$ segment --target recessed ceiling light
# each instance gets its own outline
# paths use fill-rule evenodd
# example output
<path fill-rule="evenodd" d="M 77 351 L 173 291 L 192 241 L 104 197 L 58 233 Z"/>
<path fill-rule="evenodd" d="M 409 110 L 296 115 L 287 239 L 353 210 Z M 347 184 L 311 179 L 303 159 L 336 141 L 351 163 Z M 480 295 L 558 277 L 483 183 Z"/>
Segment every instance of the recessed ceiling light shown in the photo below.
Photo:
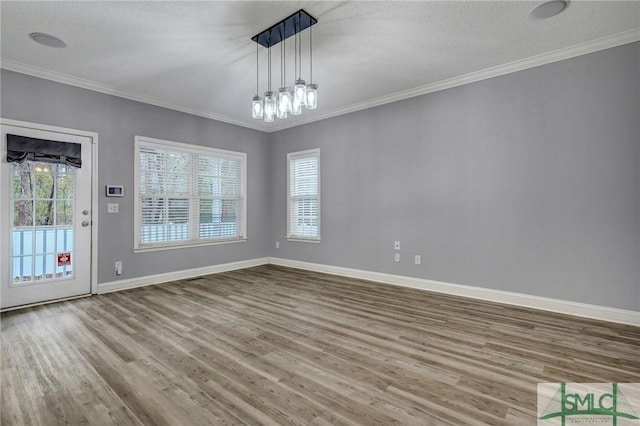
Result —
<path fill-rule="evenodd" d="M 63 48 L 68 47 L 66 43 L 60 39 L 54 36 L 43 33 L 35 32 L 30 34 L 29 33 L 29 37 L 36 42 L 43 45 L 50 47 L 59 48 Z"/>
<path fill-rule="evenodd" d="M 533 9 L 530 13 L 530 17 L 533 19 L 546 19 L 557 15 L 565 10 L 569 2 L 566 0 L 553 0 L 541 4 Z"/>

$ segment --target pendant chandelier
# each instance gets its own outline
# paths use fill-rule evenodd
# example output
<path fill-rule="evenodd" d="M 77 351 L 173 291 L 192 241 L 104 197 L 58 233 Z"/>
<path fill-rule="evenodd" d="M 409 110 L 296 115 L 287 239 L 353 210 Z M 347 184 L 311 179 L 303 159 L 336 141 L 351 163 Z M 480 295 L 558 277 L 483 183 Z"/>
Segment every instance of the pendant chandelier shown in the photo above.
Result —
<path fill-rule="evenodd" d="M 318 85 L 313 82 L 312 27 L 319 21 L 301 9 L 295 13 L 251 38 L 256 44 L 256 94 L 253 98 L 252 105 L 252 117 L 267 122 L 273 122 L 276 118 L 285 119 L 290 115 L 301 115 L 303 108 L 312 110 L 317 108 L 317 93 Z M 286 86 L 286 40 L 294 35 L 295 51 L 294 59 L 295 65 L 295 82 L 293 86 Z M 259 96 L 259 49 L 261 45 L 268 50 L 267 55 L 268 66 L 267 73 L 267 90 L 264 94 L 264 98 Z M 271 67 L 272 47 L 280 43 L 280 87 L 276 93 L 271 87 L 272 78 Z M 302 45 L 301 32 L 309 28 L 309 85 L 302 78 Z"/>

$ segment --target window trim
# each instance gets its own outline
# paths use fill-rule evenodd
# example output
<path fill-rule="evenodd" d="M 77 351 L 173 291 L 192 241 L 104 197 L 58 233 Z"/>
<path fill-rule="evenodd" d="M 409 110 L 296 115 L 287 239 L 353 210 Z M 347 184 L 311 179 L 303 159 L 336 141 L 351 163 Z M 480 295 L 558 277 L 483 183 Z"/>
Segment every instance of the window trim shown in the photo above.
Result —
<path fill-rule="evenodd" d="M 248 241 L 247 232 L 247 157 L 246 153 L 198 145 L 159 139 L 143 136 L 135 135 L 134 140 L 134 253 L 197 247 L 244 242 Z M 141 225 L 140 220 L 140 190 L 139 186 L 140 178 L 140 146 L 146 146 L 185 153 L 224 157 L 240 160 L 240 185 L 242 218 L 238 224 L 240 236 L 235 238 L 209 240 L 203 239 L 173 242 L 165 242 L 141 245 L 139 239 Z"/>
<path fill-rule="evenodd" d="M 306 150 L 287 153 L 287 202 L 286 213 L 287 217 L 286 240 L 294 242 L 317 243 L 321 243 L 321 185 L 321 153 L 320 148 Z M 309 157 L 314 155 L 317 159 L 318 169 L 318 175 L 317 179 L 318 185 L 317 191 L 318 209 L 318 233 L 317 237 L 308 237 L 291 234 L 291 186 L 290 176 L 291 172 L 291 160 L 299 158 Z"/>

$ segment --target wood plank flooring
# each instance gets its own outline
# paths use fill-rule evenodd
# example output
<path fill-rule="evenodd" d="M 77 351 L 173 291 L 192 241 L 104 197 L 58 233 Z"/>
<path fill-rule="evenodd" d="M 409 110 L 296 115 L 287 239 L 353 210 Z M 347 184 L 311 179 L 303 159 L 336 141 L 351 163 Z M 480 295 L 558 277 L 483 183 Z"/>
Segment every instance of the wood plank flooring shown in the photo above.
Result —
<path fill-rule="evenodd" d="M 1 425 L 112 424 L 132 425 L 279 424 L 318 425 L 377 424 L 456 425 L 536 425 L 536 383 L 541 382 L 640 382 L 640 328 L 595 321 L 269 265 L 21 310 L 2 314 Z"/>

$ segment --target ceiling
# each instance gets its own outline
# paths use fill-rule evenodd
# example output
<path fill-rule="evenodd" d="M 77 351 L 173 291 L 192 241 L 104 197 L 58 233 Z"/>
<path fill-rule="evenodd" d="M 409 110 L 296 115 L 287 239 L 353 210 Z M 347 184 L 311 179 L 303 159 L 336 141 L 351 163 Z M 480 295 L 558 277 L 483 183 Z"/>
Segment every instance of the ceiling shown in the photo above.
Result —
<path fill-rule="evenodd" d="M 520 1 L 374 2 L 309 2 L 177 1 L 173 2 L 1 1 L 1 64 L 4 68 L 265 131 L 273 131 L 565 58 L 617 45 L 640 40 L 640 2 L 572 0 L 564 13 L 545 20 L 530 19 L 529 12 L 541 2 Z M 313 81 L 319 84 L 319 109 L 269 124 L 250 118 L 250 104 L 256 90 L 256 45 L 249 38 L 302 7 L 320 21 L 313 28 Z M 56 49 L 36 44 L 28 36 L 32 31 L 55 35 L 67 43 L 68 48 Z M 288 80 L 293 80 L 293 43 L 286 43 L 289 49 Z M 274 59 L 273 84 L 277 91 L 280 80 L 279 59 Z M 302 77 L 308 79 L 308 63 L 305 58 Z M 260 92 L 267 90 L 265 77 L 260 79 Z M 261 47 L 261 58 L 267 52 Z"/>

